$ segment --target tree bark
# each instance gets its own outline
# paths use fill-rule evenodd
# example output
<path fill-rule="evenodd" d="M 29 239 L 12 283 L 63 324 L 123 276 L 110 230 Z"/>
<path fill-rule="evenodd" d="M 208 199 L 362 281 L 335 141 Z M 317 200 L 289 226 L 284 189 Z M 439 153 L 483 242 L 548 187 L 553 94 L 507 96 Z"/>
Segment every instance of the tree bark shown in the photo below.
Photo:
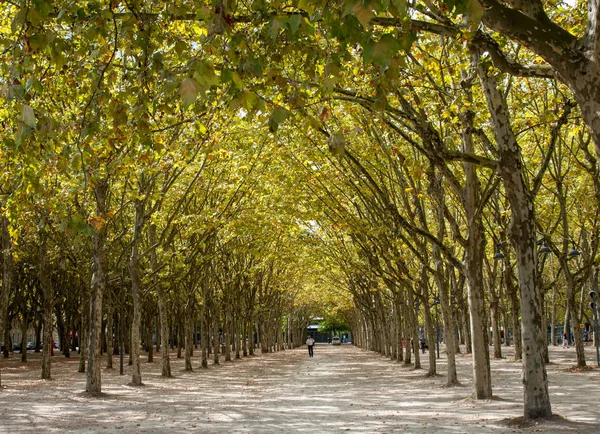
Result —
<path fill-rule="evenodd" d="M 39 261 L 39 280 L 43 295 L 43 341 L 42 366 L 41 379 L 51 379 L 51 350 L 53 323 L 53 289 L 49 277 L 49 272 L 47 268 L 47 235 L 43 228 L 40 232 Z"/>
<path fill-rule="evenodd" d="M 101 372 L 100 357 L 102 318 L 102 304 L 106 281 L 106 277 L 105 273 L 106 267 L 106 245 L 107 232 L 105 223 L 99 222 L 92 239 L 93 257 L 93 270 L 91 282 L 90 309 L 88 343 L 88 351 L 86 387 L 86 392 L 93 393 L 99 393 L 102 391 L 101 382 Z M 108 192 L 109 184 L 107 179 L 103 178 L 98 180 L 94 189 L 96 198 L 96 213 L 98 217 L 106 221 L 106 213 L 107 209 L 106 196 Z"/>
<path fill-rule="evenodd" d="M 193 315 L 193 291 L 188 295 L 188 299 L 185 308 L 184 328 L 185 364 L 185 371 L 191 371 L 193 370 L 191 358 L 192 358 L 193 340 L 193 326 L 194 322 Z"/>
<path fill-rule="evenodd" d="M 471 330 L 471 342 L 473 362 L 473 394 L 476 399 L 488 399 L 492 397 L 492 390 L 489 353 L 489 345 L 487 325 L 487 313 L 485 307 L 484 280 L 483 275 L 483 258 L 485 254 L 484 241 L 484 231 L 481 214 L 478 210 L 481 200 L 479 190 L 479 185 L 475 165 L 471 163 L 463 163 L 463 169 L 465 173 L 465 181 L 463 203 L 468 224 L 468 236 L 465 248 L 465 273 L 469 306 Z M 472 120 L 474 113 L 468 112 L 462 116 L 463 127 L 462 132 L 463 151 L 469 153 L 474 153 L 474 147 L 472 137 Z"/>
<path fill-rule="evenodd" d="M 27 338 L 28 322 L 28 318 L 26 314 L 23 314 L 23 316 L 21 322 L 21 362 L 23 363 L 27 362 Z"/>
<path fill-rule="evenodd" d="M 139 343 L 140 339 L 141 313 L 141 296 L 142 284 L 139 272 L 139 247 L 144 223 L 145 207 L 145 200 L 135 199 L 135 212 L 132 245 L 132 251 L 129 263 L 129 271 L 131 280 L 131 284 L 133 304 L 133 317 L 131 325 L 131 336 L 130 359 L 132 362 L 132 379 L 131 384 L 135 386 L 141 386 L 142 382 L 140 362 L 140 347 Z"/>
<path fill-rule="evenodd" d="M 106 369 L 113 369 L 114 338 L 113 330 L 114 324 L 114 305 L 112 297 L 108 297 L 107 304 L 107 317 L 105 339 L 106 337 Z"/>
<path fill-rule="evenodd" d="M 2 216 L 2 254 L 3 262 L 2 287 L 0 295 L 0 337 L 4 337 L 9 327 L 7 318 L 9 297 L 12 290 L 13 274 L 13 263 L 12 242 L 9 230 L 9 222 L 7 217 Z M 5 339 L 5 350 L 8 349 L 9 343 L 8 339 Z M 0 371 L 0 386 L 2 386 L 1 375 L 1 368 Z"/>
<path fill-rule="evenodd" d="M 435 272 L 434 276 L 438 292 L 445 338 L 447 359 L 447 385 L 452 386 L 458 384 L 456 365 L 456 342 L 454 322 L 452 313 L 451 298 L 448 283 L 445 277 L 444 266 L 441 253 L 437 247 L 433 246 L 433 250 L 432 254 L 435 268 Z M 435 213 L 438 226 L 438 238 L 443 239 L 445 235 L 445 220 L 443 211 L 444 195 L 441 182 L 443 177 L 433 171 L 430 174 L 430 185 L 429 189 L 434 199 L 438 209 Z"/>
<path fill-rule="evenodd" d="M 496 82 L 480 64 L 480 53 L 474 51 L 472 60 L 477 69 L 494 127 L 494 135 L 499 148 L 500 161 L 499 170 L 511 208 L 512 219 L 510 235 L 516 251 L 521 301 L 523 353 L 524 417 L 529 419 L 551 416 L 551 406 L 548 391 L 548 381 L 543 355 L 544 340 L 541 328 L 542 324 L 539 288 L 537 278 L 537 259 L 534 205 L 530 193 L 527 189 L 523 175 L 521 161 L 521 151 L 510 125 L 508 109 L 504 97 L 498 90 Z"/>

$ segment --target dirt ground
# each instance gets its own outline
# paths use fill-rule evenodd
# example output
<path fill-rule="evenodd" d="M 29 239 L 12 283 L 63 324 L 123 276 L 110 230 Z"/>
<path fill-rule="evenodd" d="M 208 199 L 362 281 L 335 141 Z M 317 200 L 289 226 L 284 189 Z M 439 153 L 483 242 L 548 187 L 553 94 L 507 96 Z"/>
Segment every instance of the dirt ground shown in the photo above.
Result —
<path fill-rule="evenodd" d="M 460 387 L 445 388 L 445 354 L 439 362 L 439 377 L 426 378 L 427 359 L 423 360 L 424 369 L 418 370 L 351 346 L 316 345 L 315 358 L 308 358 L 306 348 L 261 355 L 200 369 L 199 353 L 193 359 L 194 372 L 183 371 L 183 359 L 172 358 L 174 379 L 163 379 L 160 375 L 160 355 L 151 363 L 142 363 L 144 387 L 130 387 L 130 375 L 119 376 L 117 356 L 112 370 L 102 370 L 103 394 L 97 398 L 85 395 L 85 375 L 77 372 L 78 358 L 53 357 L 53 381 L 40 380 L 40 355 L 30 353 L 30 361 L 25 364 L 19 363 L 19 354 L 1 360 L 3 387 L 0 393 L 0 433 L 52 432 L 67 433 L 136 433 L 140 432 L 165 433 L 195 432 L 208 433 L 381 433 L 404 432 L 408 433 L 569 432 L 600 433 L 600 369 L 596 367 L 594 348 L 588 347 L 588 364 L 594 368 L 579 372 L 570 371 L 575 359 L 574 349 L 551 348 L 552 363 L 548 366 L 551 398 L 554 416 L 551 420 L 525 425 L 519 418 L 522 412 L 521 364 L 512 361 L 512 349 L 503 347 L 505 359 L 492 361 L 494 399 L 482 401 L 471 400 L 471 361 L 468 355 L 458 356 Z"/>

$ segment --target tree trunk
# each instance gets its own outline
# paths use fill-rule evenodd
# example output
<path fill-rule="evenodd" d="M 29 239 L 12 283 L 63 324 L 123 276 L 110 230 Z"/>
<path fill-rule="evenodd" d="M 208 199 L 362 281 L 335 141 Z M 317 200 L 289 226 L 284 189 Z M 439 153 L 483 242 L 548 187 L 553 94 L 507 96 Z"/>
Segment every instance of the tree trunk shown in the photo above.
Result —
<path fill-rule="evenodd" d="M 465 181 L 463 204 L 468 222 L 468 235 L 464 259 L 471 328 L 471 342 L 473 362 L 473 394 L 476 399 L 488 399 L 492 397 L 491 377 L 489 355 L 489 345 L 487 325 L 487 314 L 485 308 L 484 280 L 483 275 L 483 258 L 485 254 L 484 242 L 484 231 L 481 214 L 478 210 L 480 203 L 479 183 L 477 178 L 476 167 L 473 163 L 464 163 Z M 463 150 L 470 153 L 474 152 L 472 137 L 472 112 L 463 115 Z"/>
<path fill-rule="evenodd" d="M 106 337 L 106 369 L 113 369 L 114 338 L 113 330 L 114 324 L 114 304 L 111 296 L 107 300 L 107 317 L 105 339 Z"/>
<path fill-rule="evenodd" d="M 93 259 L 93 271 L 91 283 L 90 310 L 88 345 L 88 363 L 86 383 L 86 392 L 93 393 L 100 393 L 102 389 L 101 386 L 101 372 L 100 357 L 102 318 L 102 304 L 106 281 L 105 269 L 106 265 L 106 255 L 105 248 L 107 233 L 106 224 L 100 224 L 92 237 Z M 106 199 L 109 185 L 106 177 L 98 180 L 95 187 L 96 207 L 96 215 L 106 221 L 106 211 L 107 206 Z"/>
<path fill-rule="evenodd" d="M 203 294 L 203 303 L 201 313 L 201 356 L 202 358 L 201 363 L 201 367 L 204 369 L 208 368 L 208 352 L 210 344 L 209 324 L 208 313 L 208 308 L 206 305 L 206 294 Z"/>
<path fill-rule="evenodd" d="M 217 318 L 218 316 L 215 312 L 215 317 L 213 320 L 213 364 L 218 365 L 219 363 L 219 347 L 220 341 L 218 321 Z"/>
<path fill-rule="evenodd" d="M 235 359 L 239 359 L 241 358 L 240 353 L 240 345 L 241 347 L 240 338 L 240 326 L 239 315 L 236 315 L 233 329 L 234 333 L 233 339 L 235 347 Z"/>
<path fill-rule="evenodd" d="M 88 323 L 88 317 L 86 313 L 86 309 L 82 308 L 81 316 L 80 325 L 78 332 L 79 358 L 79 365 L 78 372 L 82 373 L 86 373 L 86 366 L 87 344 L 88 335 L 87 331 Z M 84 296 L 84 301 L 81 306 L 85 306 L 87 300 Z"/>
<path fill-rule="evenodd" d="M 444 266 L 441 253 L 437 247 L 433 246 L 433 251 L 432 251 L 435 268 L 434 278 L 437 286 L 445 338 L 447 359 L 447 385 L 450 386 L 458 384 L 456 365 L 456 336 L 452 312 L 451 297 L 448 282 L 445 278 Z M 439 239 L 443 239 L 446 233 L 445 228 L 445 218 L 443 209 L 444 199 L 444 193 L 442 185 L 442 176 L 438 173 L 431 171 L 429 176 L 430 184 L 429 190 L 433 197 L 437 206 L 435 213 L 438 226 L 438 231 L 437 235 Z"/>
<path fill-rule="evenodd" d="M 552 346 L 556 346 L 557 344 L 556 333 L 556 285 L 552 285 L 552 299 L 551 322 L 551 342 Z"/>
<path fill-rule="evenodd" d="M 499 317 L 499 299 L 494 299 L 491 304 L 490 308 L 491 314 L 491 327 L 493 331 L 494 359 L 502 359 L 501 342 L 500 332 Z"/>
<path fill-rule="evenodd" d="M 231 338 L 231 334 L 230 332 L 232 324 L 231 318 L 229 312 L 225 312 L 224 316 L 225 320 L 224 319 L 223 336 L 223 343 L 225 351 L 225 361 L 230 363 L 231 359 L 231 344 L 230 346 Z"/>
<path fill-rule="evenodd" d="M 147 356 L 147 363 L 153 363 L 154 348 L 153 344 L 154 326 L 152 319 L 154 318 L 154 316 L 150 316 L 145 328 L 146 330 L 146 340 L 148 349 Z"/>
<path fill-rule="evenodd" d="M 194 323 L 193 314 L 193 292 L 188 296 L 188 300 L 185 307 L 184 330 L 185 359 L 185 371 L 193 371 L 192 363 L 193 335 L 193 327 Z"/>
<path fill-rule="evenodd" d="M 132 362 L 132 379 L 131 384 L 135 386 L 141 386 L 142 382 L 140 362 L 140 347 L 139 343 L 140 339 L 141 315 L 141 296 L 142 284 L 139 272 L 139 246 L 144 224 L 145 204 L 145 200 L 135 199 L 135 213 L 132 244 L 132 250 L 129 262 L 129 271 L 131 280 L 131 284 L 133 304 L 133 317 L 131 325 L 131 338 L 130 359 Z"/>
<path fill-rule="evenodd" d="M 47 234 L 44 228 L 40 232 L 39 261 L 39 281 L 42 292 L 44 298 L 43 303 L 43 341 L 42 364 L 41 379 L 51 379 L 51 360 L 53 321 L 53 290 L 49 277 L 49 273 L 47 267 Z"/>
<path fill-rule="evenodd" d="M 473 60 L 482 84 L 494 127 L 494 135 L 499 148 L 500 161 L 499 170 L 511 208 L 512 220 L 510 233 L 516 252 L 521 300 L 523 355 L 524 417 L 529 418 L 547 417 L 551 415 L 551 406 L 548 391 L 547 373 L 543 357 L 544 340 L 541 328 L 542 323 L 539 288 L 537 278 L 537 259 L 534 205 L 523 178 L 520 149 L 510 125 L 508 109 L 504 97 L 498 90 L 496 82 L 481 65 L 480 53 L 474 51 Z"/>
<path fill-rule="evenodd" d="M 247 339 L 248 325 L 248 321 L 242 320 L 242 351 L 243 357 L 248 357 L 248 343 Z"/>
<path fill-rule="evenodd" d="M 27 337 L 28 323 L 28 319 L 27 317 L 24 313 L 23 316 L 21 323 L 21 362 L 23 363 L 27 362 Z"/>
<path fill-rule="evenodd" d="M 13 274 L 13 265 L 12 242 L 9 231 L 9 223 L 8 218 L 2 216 L 2 234 L 1 238 L 2 246 L 3 270 L 2 279 L 2 287 L 0 295 L 0 337 L 4 337 L 9 328 L 7 315 L 8 309 L 9 296 L 12 290 Z M 5 345 L 5 352 L 8 348 L 9 344 L 9 339 L 4 339 Z M 1 369 L 0 372 L 0 386 L 2 386 L 1 375 Z"/>
<path fill-rule="evenodd" d="M 405 348 L 404 364 L 407 365 L 412 363 L 412 342 L 411 344 L 412 331 L 411 333 L 414 313 L 414 309 L 412 297 L 410 295 L 410 291 L 406 291 L 409 295 L 405 306 L 404 325 L 404 350 Z M 368 346 L 368 331 L 364 334 L 366 335 L 367 344 Z M 367 321 L 364 322 L 367 324 Z"/>
<path fill-rule="evenodd" d="M 450 301 L 447 281 L 444 278 L 444 272 L 442 258 L 438 249 L 434 249 L 433 253 L 435 266 L 435 277 L 438 290 L 445 339 L 447 360 L 447 385 L 450 386 L 458 384 L 458 380 L 456 368 L 456 336 L 452 311 L 452 307 Z"/>

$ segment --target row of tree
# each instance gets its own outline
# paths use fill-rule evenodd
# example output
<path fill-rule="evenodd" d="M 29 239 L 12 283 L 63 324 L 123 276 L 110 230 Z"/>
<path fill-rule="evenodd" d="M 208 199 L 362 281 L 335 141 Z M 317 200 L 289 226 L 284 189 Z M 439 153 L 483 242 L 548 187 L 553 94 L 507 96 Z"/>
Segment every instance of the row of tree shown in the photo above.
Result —
<path fill-rule="evenodd" d="M 118 283 L 132 293 L 131 342 L 138 342 L 145 296 L 155 295 L 164 343 L 169 315 L 184 315 L 188 339 L 197 319 L 204 334 L 220 329 L 243 336 L 254 320 L 268 327 L 271 345 L 278 339 L 282 317 L 290 318 L 305 300 L 349 321 L 360 344 L 411 362 L 410 341 L 416 343 L 421 314 L 430 343 L 434 341 L 431 306 L 439 306 L 447 333 L 448 381 L 454 383 L 455 328 L 473 353 L 475 398 L 492 397 L 488 324 L 499 338 L 499 323 L 513 330 L 516 354 L 523 359 L 524 416 L 532 418 L 551 415 L 545 363 L 547 357 L 546 316 L 553 323 L 562 312 L 574 329 L 579 366 L 585 364 L 579 322 L 591 313 L 580 296 L 583 285 L 597 285 L 600 133 L 598 98 L 598 0 L 567 5 L 560 1 L 480 0 L 405 1 L 188 1 L 180 2 L 15 0 L 1 9 L 2 79 L 5 104 L 0 111 L 5 126 L 2 143 L 3 281 L 0 316 L 4 317 L 22 263 L 36 271 L 45 324 L 52 322 L 54 271 L 80 290 L 69 297 L 89 305 L 89 314 L 82 315 L 88 350 L 87 391 L 100 392 L 100 351 L 107 290 Z M 134 383 L 140 384 L 138 346 L 133 344 Z M 341 301 L 336 305 L 313 288 L 326 288 Z M 27 246 L 35 246 L 28 256 L 16 253 Z M 430 354 L 430 371 L 435 373 L 435 360 Z"/>

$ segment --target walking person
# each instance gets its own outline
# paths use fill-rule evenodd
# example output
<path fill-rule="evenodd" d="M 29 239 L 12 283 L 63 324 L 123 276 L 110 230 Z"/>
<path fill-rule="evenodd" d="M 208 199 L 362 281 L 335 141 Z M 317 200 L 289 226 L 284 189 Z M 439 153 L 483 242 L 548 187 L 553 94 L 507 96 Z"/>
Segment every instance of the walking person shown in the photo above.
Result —
<path fill-rule="evenodd" d="M 568 348 L 569 346 L 569 336 L 566 330 L 565 332 L 564 330 L 563 335 L 563 348 Z"/>
<path fill-rule="evenodd" d="M 313 349 L 315 342 L 315 341 L 312 337 L 310 335 L 306 341 L 308 348 L 309 357 L 313 357 Z"/>

